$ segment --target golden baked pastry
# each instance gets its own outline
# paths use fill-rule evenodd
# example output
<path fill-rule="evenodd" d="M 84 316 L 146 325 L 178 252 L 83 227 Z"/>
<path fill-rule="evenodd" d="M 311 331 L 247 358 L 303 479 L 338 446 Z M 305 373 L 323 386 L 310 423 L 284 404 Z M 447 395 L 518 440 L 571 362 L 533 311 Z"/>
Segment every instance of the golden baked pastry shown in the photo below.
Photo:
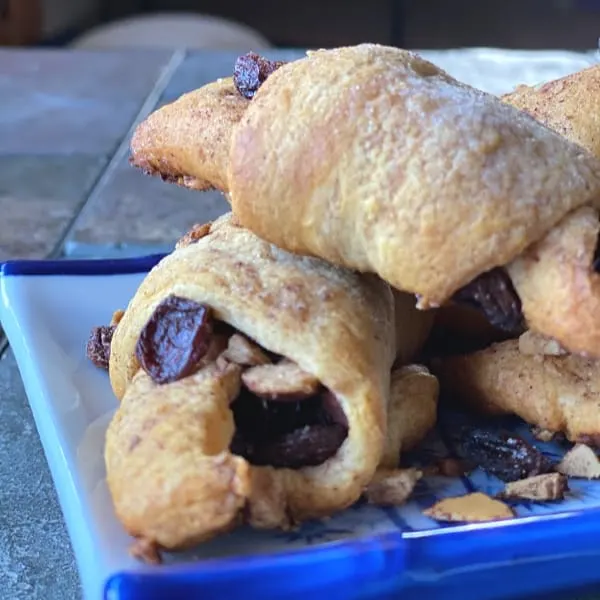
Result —
<path fill-rule="evenodd" d="M 227 192 L 226 174 L 228 167 L 230 142 L 232 127 L 241 117 L 248 103 L 235 89 L 232 78 L 224 78 L 182 96 L 175 102 L 158 109 L 139 125 L 132 141 L 132 163 L 150 175 L 158 175 L 167 181 L 197 190 L 216 189 Z"/>
<path fill-rule="evenodd" d="M 470 286 L 490 289 L 473 300 L 475 305 L 494 296 L 498 287 L 514 294 L 513 302 L 497 301 L 500 322 L 506 309 L 510 326 L 515 326 L 523 311 L 529 327 L 556 338 L 571 351 L 600 355 L 600 324 L 571 336 L 569 309 L 554 301 L 554 289 L 522 283 L 520 262 L 513 270 L 512 263 L 519 257 L 527 262 L 532 281 L 542 281 L 555 266 L 556 254 L 546 243 L 531 249 L 552 230 L 560 239 L 571 226 L 571 212 L 600 199 L 600 161 L 503 101 L 460 83 L 434 65 L 407 51 L 364 43 L 358 46 L 311 52 L 307 57 L 278 67 L 260 86 L 242 112 L 229 112 L 230 158 L 219 163 L 228 171 L 220 177 L 227 188 L 234 213 L 241 223 L 264 239 L 290 251 L 314 256 L 364 272 L 375 272 L 396 288 L 419 296 L 419 308 L 440 306 L 457 294 L 477 296 Z M 191 152 L 188 138 L 179 142 L 179 130 L 202 130 L 207 120 L 186 108 L 182 98 L 149 118 L 153 128 L 141 124 L 132 141 L 133 164 L 142 164 L 150 148 L 160 156 L 162 141 L 192 159 L 186 163 L 189 177 L 201 177 L 212 148 L 222 148 L 223 137 L 207 139 L 205 153 Z M 563 279 L 560 290 L 574 299 L 578 282 Z M 584 274 L 592 288 L 596 277 L 591 263 Z M 174 164 L 168 155 L 163 156 L 167 170 Z"/>
<path fill-rule="evenodd" d="M 438 398 L 435 378 L 423 370 L 424 384 L 415 383 L 411 389 L 419 391 L 396 412 L 403 419 L 415 411 L 410 431 L 386 441 L 391 368 L 400 342 L 402 356 L 409 357 L 421 342 L 413 336 L 398 342 L 393 320 L 398 317 L 390 287 L 374 275 L 360 275 L 317 259 L 293 255 L 274 247 L 236 224 L 230 213 L 210 225 L 197 228 L 145 277 L 111 337 L 109 372 L 113 390 L 121 403 L 107 431 L 105 454 L 107 480 L 117 515 L 129 533 L 143 542 L 145 548 L 182 549 L 244 522 L 256 527 L 287 527 L 305 519 L 329 515 L 354 503 L 371 480 L 387 448 L 389 465 L 394 469 L 404 437 L 412 444 L 426 433 Z"/>
<path fill-rule="evenodd" d="M 562 433 L 570 440 L 576 442 L 600 442 L 600 412 L 597 407 L 600 394 L 600 365 L 598 361 L 571 354 L 559 354 L 553 346 L 549 346 L 550 354 L 530 354 L 524 345 L 520 351 L 519 340 L 508 340 L 472 354 L 441 359 L 433 370 L 439 378 L 441 387 L 454 398 L 475 410 L 488 415 L 516 414 L 527 422 L 549 432 Z"/>
<path fill-rule="evenodd" d="M 513 92 L 502 96 L 502 100 L 530 114 L 538 120 L 570 140 L 581 145 L 597 156 L 600 156 L 600 65 L 594 65 L 564 77 L 534 86 L 519 85 Z"/>

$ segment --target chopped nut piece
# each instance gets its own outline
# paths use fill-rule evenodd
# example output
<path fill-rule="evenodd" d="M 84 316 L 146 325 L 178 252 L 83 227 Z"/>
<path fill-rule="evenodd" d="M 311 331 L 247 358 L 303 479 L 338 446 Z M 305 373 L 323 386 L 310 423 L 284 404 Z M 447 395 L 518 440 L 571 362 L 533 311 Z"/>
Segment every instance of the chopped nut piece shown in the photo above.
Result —
<path fill-rule="evenodd" d="M 138 538 L 131 546 L 129 550 L 130 555 L 148 564 L 162 564 L 162 559 L 157 544 L 149 540 L 142 538 Z"/>
<path fill-rule="evenodd" d="M 515 517 L 512 509 L 501 501 L 492 498 L 480 492 L 476 492 L 462 496 L 443 499 L 430 508 L 424 511 L 424 514 L 438 521 L 453 522 L 483 522 L 508 519 Z"/>
<path fill-rule="evenodd" d="M 114 326 L 115 327 L 119 324 L 123 317 L 126 311 L 119 309 L 115 311 L 114 312 L 111 319 L 110 326 Z"/>
<path fill-rule="evenodd" d="M 184 235 L 176 244 L 176 249 L 183 248 L 195 243 L 202 238 L 209 234 L 211 229 L 211 222 L 207 223 L 199 224 L 193 226 L 193 228 Z"/>
<path fill-rule="evenodd" d="M 522 499 L 536 501 L 546 501 L 563 499 L 565 493 L 568 489 L 567 479 L 565 475 L 558 473 L 548 473 L 508 483 L 498 497 L 505 499 Z"/>
<path fill-rule="evenodd" d="M 276 364 L 261 365 L 252 367 L 243 373 L 242 380 L 245 386 L 255 395 L 268 400 L 283 401 L 294 401 L 304 399 L 312 396 L 318 392 L 320 385 L 319 380 L 312 375 L 303 371 L 295 362 L 284 360 Z"/>
<path fill-rule="evenodd" d="M 566 355 L 567 351 L 555 340 L 538 333 L 528 330 L 519 337 L 519 350 L 522 354 L 529 355 L 538 355 L 559 356 Z"/>
<path fill-rule="evenodd" d="M 549 442 L 553 440 L 556 434 L 556 433 L 549 430 L 538 427 L 532 427 L 531 431 L 534 438 L 540 441 L 545 442 Z"/>
<path fill-rule="evenodd" d="M 593 449 L 586 445 L 582 444 L 576 444 L 570 451 L 566 453 L 562 460 L 557 467 L 558 472 L 570 477 L 590 479 L 596 479 L 600 478 L 600 462 Z"/>
<path fill-rule="evenodd" d="M 227 348 L 224 354 L 225 358 L 233 362 L 242 366 L 254 366 L 270 364 L 270 359 L 262 349 L 256 344 L 241 334 L 234 334 L 229 339 Z"/>
<path fill-rule="evenodd" d="M 405 503 L 412 493 L 418 480 L 422 478 L 422 473 L 414 468 L 390 470 L 383 469 L 377 472 L 368 486 L 365 493 L 367 499 L 370 503 L 382 506 L 397 506 Z"/>

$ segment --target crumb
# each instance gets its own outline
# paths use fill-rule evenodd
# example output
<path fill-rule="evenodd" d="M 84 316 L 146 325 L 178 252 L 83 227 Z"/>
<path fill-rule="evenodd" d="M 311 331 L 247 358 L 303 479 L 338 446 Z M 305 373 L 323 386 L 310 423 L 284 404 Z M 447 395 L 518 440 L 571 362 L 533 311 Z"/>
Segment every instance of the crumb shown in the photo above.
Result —
<path fill-rule="evenodd" d="M 525 331 L 519 338 L 519 350 L 522 354 L 527 355 L 554 356 L 562 356 L 567 354 L 567 351 L 555 340 L 532 331 Z"/>
<path fill-rule="evenodd" d="M 511 508 L 502 502 L 479 492 L 462 496 L 446 498 L 440 501 L 430 508 L 424 511 L 425 515 L 439 521 L 452 522 L 482 522 L 509 519 L 514 517 L 514 513 Z"/>
<path fill-rule="evenodd" d="M 120 309 L 115 311 L 114 312 L 111 319 L 110 326 L 115 327 L 119 324 L 123 317 L 125 313 L 125 311 Z"/>
<path fill-rule="evenodd" d="M 576 444 L 572 449 L 567 452 L 557 467 L 557 471 L 569 477 L 591 479 L 600 479 L 600 462 L 593 449 L 586 445 L 582 444 Z"/>
<path fill-rule="evenodd" d="M 157 544 L 144 538 L 138 538 L 131 546 L 129 550 L 130 555 L 148 564 L 162 564 L 162 559 Z"/>
<path fill-rule="evenodd" d="M 498 497 L 505 499 L 520 499 L 536 501 L 545 501 L 560 500 L 564 499 L 565 492 L 569 490 L 566 475 L 559 473 L 547 473 L 508 483 Z"/>
<path fill-rule="evenodd" d="M 405 503 L 412 493 L 417 482 L 422 476 L 421 472 L 413 468 L 408 469 L 386 470 L 382 470 L 377 472 L 366 490 L 365 495 L 369 503 L 384 506 L 397 506 Z"/>
<path fill-rule="evenodd" d="M 195 243 L 210 233 L 212 222 L 197 224 L 182 237 L 176 244 L 176 249 L 184 248 Z"/>
<path fill-rule="evenodd" d="M 556 434 L 550 430 L 544 429 L 540 427 L 535 426 L 531 428 L 531 432 L 535 439 L 542 442 L 549 442 L 553 440 Z"/>

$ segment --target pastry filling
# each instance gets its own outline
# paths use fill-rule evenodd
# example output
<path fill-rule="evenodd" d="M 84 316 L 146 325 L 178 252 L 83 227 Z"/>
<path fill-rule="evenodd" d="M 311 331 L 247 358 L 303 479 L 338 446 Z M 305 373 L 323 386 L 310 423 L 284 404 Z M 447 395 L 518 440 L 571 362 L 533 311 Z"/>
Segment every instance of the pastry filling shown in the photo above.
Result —
<path fill-rule="evenodd" d="M 473 307 L 481 311 L 492 325 L 507 332 L 518 333 L 523 329 L 523 318 L 521 301 L 506 270 L 498 267 L 480 275 L 457 292 L 453 297 L 454 301 Z"/>
<path fill-rule="evenodd" d="M 236 427 L 236 431 L 231 446 L 232 452 L 245 458 L 252 464 L 294 469 L 321 464 L 336 454 L 347 435 L 348 430 L 345 418 L 341 419 L 337 416 L 341 411 L 333 394 L 325 391 L 303 400 L 291 401 L 263 400 L 242 387 L 242 392 L 232 405 Z"/>
<path fill-rule="evenodd" d="M 231 403 L 235 426 L 235 432 L 230 448 L 233 453 L 243 457 L 252 464 L 294 469 L 322 464 L 336 453 L 348 435 L 347 420 L 337 398 L 312 375 L 304 371 L 293 361 L 268 352 L 225 323 L 214 320 L 209 307 L 181 297 L 169 296 L 158 305 L 140 333 L 136 347 L 136 357 L 142 369 L 159 385 L 181 380 L 213 362 L 226 361 L 240 366 L 240 393 Z M 105 346 L 109 336 L 101 336 L 95 327 L 88 345 L 88 357 L 98 365 L 107 368 L 110 349 Z M 102 342 L 102 361 L 97 360 L 98 349 L 93 346 L 95 341 Z"/>

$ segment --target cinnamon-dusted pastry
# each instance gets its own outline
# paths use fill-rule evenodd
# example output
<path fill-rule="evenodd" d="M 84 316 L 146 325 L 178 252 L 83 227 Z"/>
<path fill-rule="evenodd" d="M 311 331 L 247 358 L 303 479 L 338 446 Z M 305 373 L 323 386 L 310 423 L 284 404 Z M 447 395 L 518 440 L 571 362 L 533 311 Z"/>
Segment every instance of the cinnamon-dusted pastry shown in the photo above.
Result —
<path fill-rule="evenodd" d="M 228 214 L 211 225 L 196 230 L 150 272 L 131 301 L 112 337 L 109 372 L 114 392 L 121 403 L 106 435 L 107 479 L 117 515 L 130 534 L 156 547 L 170 549 L 185 548 L 244 522 L 256 527 L 286 527 L 304 519 L 328 515 L 355 502 L 375 473 L 384 451 L 391 368 L 396 354 L 393 295 L 387 285 L 375 276 L 356 274 L 319 260 L 292 255 L 263 241 L 235 224 Z"/>
<path fill-rule="evenodd" d="M 530 114 L 538 120 L 570 140 L 581 145 L 597 156 L 600 156 L 600 65 L 595 65 L 558 79 L 534 86 L 519 85 L 513 92 L 502 96 L 502 100 Z"/>
<path fill-rule="evenodd" d="M 132 142 L 132 163 L 149 174 L 159 176 L 167 181 L 197 190 L 216 189 L 227 192 L 226 172 L 228 167 L 229 150 L 232 127 L 240 118 L 247 105 L 247 100 L 238 93 L 231 78 L 224 78 L 184 95 L 175 103 L 159 108 L 139 125 Z"/>
<path fill-rule="evenodd" d="M 585 350 L 588 345 L 599 346 L 600 337 L 595 330 L 600 300 L 600 277 L 591 265 L 596 266 L 600 215 L 596 208 L 584 207 L 574 212 L 564 223 L 562 228 L 553 232 L 533 247 L 528 254 L 511 265 L 510 272 L 529 315 L 530 326 L 541 331 L 552 332 L 553 336 L 561 340 L 570 339 L 570 350 Z M 502 97 L 503 101 L 530 114 L 545 125 L 600 157 L 600 67 L 595 65 L 565 77 L 536 86 L 520 86 L 513 92 Z M 552 289 L 552 297 L 542 304 L 538 302 L 537 289 Z M 592 330 L 596 334 L 593 343 L 589 343 Z M 548 263 L 541 268 L 537 263 L 540 259 Z"/>
<path fill-rule="evenodd" d="M 317 256 L 360 271 L 377 273 L 396 288 L 418 295 L 420 308 L 436 307 L 455 297 L 481 309 L 493 324 L 507 330 L 521 329 L 523 312 L 529 327 L 556 338 L 569 350 L 600 355 L 600 325 L 572 336 L 564 325 L 574 318 L 553 299 L 554 289 L 523 285 L 519 265 L 512 269 L 512 262 L 519 257 L 532 264 L 532 280 L 540 281 L 556 262 L 556 252 L 542 244 L 534 250 L 529 248 L 554 229 L 559 238 L 571 227 L 569 212 L 600 199 L 600 163 L 580 148 L 498 99 L 460 83 L 432 64 L 405 50 L 365 44 L 310 53 L 306 58 L 276 68 L 260 86 L 231 130 L 231 143 L 226 182 L 234 212 L 241 223 L 265 239 L 290 251 Z M 200 128 L 201 121 L 176 102 L 161 113 L 161 135 L 174 139 L 181 119 Z M 204 160 L 199 156 L 190 167 L 191 175 L 199 175 Z M 574 282 L 563 281 L 560 289 L 575 297 Z M 138 132 L 132 145 L 134 164 L 138 162 Z M 590 263 L 584 276 L 591 280 L 596 276 Z"/>
<path fill-rule="evenodd" d="M 439 377 L 441 388 L 457 400 L 482 413 L 491 415 L 516 414 L 529 423 L 549 432 L 564 433 L 570 441 L 600 443 L 600 412 L 597 407 L 600 394 L 600 362 L 579 356 L 560 354 L 553 343 L 547 343 L 548 354 L 534 354 L 530 352 L 531 340 L 523 341 L 520 348 L 519 340 L 509 340 L 472 354 L 445 358 L 435 365 L 434 372 Z M 542 344 L 537 344 L 538 350 L 543 348 Z"/>

